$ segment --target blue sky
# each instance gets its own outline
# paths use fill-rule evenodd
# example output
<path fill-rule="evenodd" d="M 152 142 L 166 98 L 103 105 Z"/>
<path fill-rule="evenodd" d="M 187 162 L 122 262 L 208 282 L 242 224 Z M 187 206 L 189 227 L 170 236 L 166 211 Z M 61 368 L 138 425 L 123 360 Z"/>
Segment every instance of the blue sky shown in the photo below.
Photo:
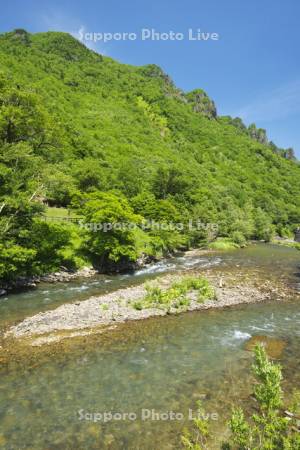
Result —
<path fill-rule="evenodd" d="M 242 117 L 247 124 L 254 122 L 259 126 L 267 129 L 269 137 L 279 146 L 294 148 L 300 158 L 300 34 L 299 30 L 300 4 L 299 0 L 206 0 L 112 0 L 108 1 L 98 0 L 83 1 L 69 0 L 46 1 L 28 0 L 12 0 L 1 4 L 0 31 L 4 32 L 20 27 L 32 32 L 51 30 L 67 31 L 78 35 L 79 31 L 99 33 L 136 33 L 138 39 L 132 40 L 89 43 L 98 51 L 125 63 L 139 65 L 154 63 L 162 67 L 173 79 L 185 92 L 201 86 L 215 100 L 219 113 Z M 147 28 L 162 32 L 172 31 L 185 34 L 183 40 L 154 41 L 141 39 L 141 30 Z M 187 36 L 189 28 L 194 32 L 199 28 L 202 32 L 219 33 L 219 40 L 190 41 Z"/>

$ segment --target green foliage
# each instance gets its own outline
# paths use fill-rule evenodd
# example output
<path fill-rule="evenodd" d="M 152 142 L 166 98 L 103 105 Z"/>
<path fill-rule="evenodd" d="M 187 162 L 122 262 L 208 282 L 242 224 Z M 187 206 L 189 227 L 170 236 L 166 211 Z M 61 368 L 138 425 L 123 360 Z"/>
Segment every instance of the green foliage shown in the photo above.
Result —
<path fill-rule="evenodd" d="M 0 224 L 0 244 L 8 248 L 15 245 L 30 250 L 19 236 L 21 231 L 30 231 L 35 218 L 42 215 L 45 203 L 53 207 L 69 207 L 76 204 L 79 215 L 96 213 L 95 209 L 83 212 L 87 203 L 84 195 L 120 192 L 115 220 L 122 218 L 121 208 L 125 205 L 125 220 L 152 220 L 166 224 L 172 222 L 183 224 L 183 228 L 174 230 L 150 229 L 141 234 L 121 233 L 104 236 L 100 233 L 81 237 L 83 249 L 92 248 L 87 256 L 102 267 L 106 261 L 117 263 L 136 259 L 144 250 L 158 256 L 193 245 L 202 244 L 213 237 L 207 229 L 189 230 L 187 226 L 189 219 L 218 224 L 220 235 L 242 246 L 247 239 L 263 239 L 269 241 L 275 233 L 288 234 L 300 220 L 300 169 L 291 149 L 283 151 L 267 141 L 265 132 L 252 126 L 247 129 L 239 118 L 217 117 L 214 103 L 201 88 L 186 94 L 180 91 L 160 68 L 154 65 L 135 67 L 119 63 L 90 50 L 68 34 L 54 32 L 31 34 L 19 29 L 13 32 L 0 35 Z M 110 197 L 106 211 L 114 202 Z M 20 274 L 25 271 L 20 262 Z"/>
<path fill-rule="evenodd" d="M 275 228 L 271 221 L 270 217 L 261 209 L 259 208 L 257 211 L 255 218 L 255 223 L 256 233 L 255 238 L 265 240 L 266 242 L 270 242 L 274 236 L 275 232 Z"/>
<path fill-rule="evenodd" d="M 134 303 L 133 307 L 138 310 L 146 308 L 160 308 L 169 310 L 172 308 L 183 310 L 187 309 L 190 304 L 190 295 L 196 292 L 198 302 L 203 302 L 207 300 L 216 298 L 214 289 L 205 278 L 199 277 L 186 277 L 181 280 L 173 283 L 169 288 L 164 290 L 156 285 L 147 285 L 146 288 L 147 293 L 143 299 Z"/>
<path fill-rule="evenodd" d="M 91 266 L 91 264 L 89 260 L 83 252 L 83 248 L 86 237 L 86 232 L 80 228 L 80 230 L 76 224 L 66 222 L 62 222 L 63 227 L 68 233 L 68 241 L 62 248 L 58 250 L 58 255 L 61 259 L 61 265 L 62 265 L 72 270 L 75 270 L 82 267 Z"/>
<path fill-rule="evenodd" d="M 84 197 L 85 202 L 82 211 L 85 217 L 84 221 L 91 230 L 88 234 L 86 245 L 86 250 L 91 257 L 96 267 L 102 268 L 111 263 L 116 263 L 120 261 L 135 261 L 137 257 L 137 253 L 135 243 L 135 235 L 132 226 L 139 224 L 142 218 L 134 213 L 126 198 L 118 196 L 113 193 L 98 192 L 93 194 L 88 195 Z"/>
<path fill-rule="evenodd" d="M 248 421 L 245 414 L 241 408 L 234 408 L 230 422 L 231 436 L 229 442 L 223 444 L 221 449 L 228 450 L 296 450 L 300 448 L 300 437 L 297 427 L 297 420 L 300 410 L 300 397 L 298 393 L 295 393 L 293 402 L 288 408 L 288 415 L 284 412 L 287 408 L 283 401 L 283 394 L 281 386 L 282 378 L 282 374 L 280 365 L 274 363 L 269 360 L 263 346 L 258 344 L 255 349 L 255 361 L 252 367 L 253 373 L 256 378 L 256 383 L 254 384 L 255 412 Z M 192 434 L 187 432 L 183 435 L 182 440 L 184 447 L 191 450 L 208 449 L 207 442 L 207 438 L 209 434 L 208 424 L 200 420 L 199 422 L 194 421 L 195 429 L 195 433 Z"/>
<path fill-rule="evenodd" d="M 24 247 L 28 247 L 35 250 L 35 259 L 31 269 L 32 272 L 41 274 L 58 269 L 63 264 L 64 260 L 60 252 L 70 243 L 70 231 L 68 226 L 58 223 L 52 223 L 36 220 L 33 222 L 30 230 L 22 230 L 19 238 Z"/>
<path fill-rule="evenodd" d="M 34 249 L 30 249 L 24 248 L 18 245 L 9 242 L 5 245 L 0 243 L 0 278 L 6 281 L 13 279 L 18 275 L 28 275 L 30 272 L 30 266 L 33 262 L 36 256 L 36 252 Z"/>
<path fill-rule="evenodd" d="M 215 250 L 225 250 L 223 251 L 232 250 L 238 248 L 240 244 L 239 242 L 233 241 L 233 239 L 227 238 L 219 238 L 209 244 L 209 248 Z"/>
<path fill-rule="evenodd" d="M 239 246 L 242 247 L 246 245 L 246 239 L 244 235 L 241 231 L 234 231 L 231 235 L 232 241 Z"/>
<path fill-rule="evenodd" d="M 254 386 L 254 395 L 259 409 L 251 416 L 251 422 L 246 420 L 244 413 L 240 408 L 234 410 L 231 418 L 230 425 L 232 436 L 227 448 L 242 450 L 253 450 L 257 449 L 266 450 L 270 449 L 283 450 L 300 448 L 300 437 L 297 431 L 296 415 L 291 412 L 289 417 L 282 412 L 283 404 L 283 395 L 281 386 L 282 374 L 280 365 L 274 363 L 269 360 L 263 346 L 259 345 L 255 347 L 255 362 L 253 366 L 253 371 L 258 383 Z M 299 408 L 300 404 L 298 401 L 297 407 Z"/>
<path fill-rule="evenodd" d="M 167 121 L 166 117 L 161 117 L 158 113 L 154 112 L 150 105 L 140 96 L 138 96 L 137 99 L 137 103 L 138 107 L 142 110 L 148 119 L 160 130 L 160 135 L 165 136 L 169 131 L 169 130 L 167 126 Z"/>
<path fill-rule="evenodd" d="M 208 442 L 210 435 L 209 427 L 207 419 L 205 419 L 205 412 L 202 406 L 200 401 L 196 404 L 198 404 L 197 416 L 193 420 L 194 427 L 197 431 L 194 436 L 190 431 L 186 429 L 181 437 L 181 441 L 183 446 L 186 450 L 209 450 Z"/>

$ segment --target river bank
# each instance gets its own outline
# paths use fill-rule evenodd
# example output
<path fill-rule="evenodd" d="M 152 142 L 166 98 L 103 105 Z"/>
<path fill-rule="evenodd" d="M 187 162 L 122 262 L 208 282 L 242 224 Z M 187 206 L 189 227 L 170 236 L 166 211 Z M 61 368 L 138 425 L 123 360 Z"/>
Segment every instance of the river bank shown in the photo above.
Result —
<path fill-rule="evenodd" d="M 107 295 L 136 287 L 144 286 L 145 282 L 172 283 L 174 279 L 192 275 L 206 277 L 228 300 L 235 292 L 242 300 L 250 298 L 252 292 L 257 292 L 250 303 L 244 302 L 234 306 L 209 308 L 185 313 L 150 317 L 145 320 L 130 320 L 76 330 L 69 330 L 17 338 L 6 338 L 0 342 L 0 396 L 2 412 L 0 431 L 4 448 L 66 448 L 113 449 L 126 448 L 161 449 L 178 448 L 183 428 L 192 426 L 188 418 L 188 411 L 195 408 L 200 398 L 207 413 L 218 413 L 219 420 L 211 424 L 212 431 L 218 430 L 216 438 L 210 445 L 211 450 L 219 449 L 233 405 L 247 409 L 251 392 L 249 375 L 253 357 L 246 347 L 259 337 L 269 338 L 274 342 L 284 343 L 279 358 L 284 370 L 284 391 L 289 394 L 293 387 L 299 386 L 300 310 L 296 289 L 300 290 L 299 281 L 299 251 L 282 246 L 258 244 L 241 250 L 199 256 L 196 251 L 146 268 L 137 274 L 108 277 L 103 276 L 66 283 L 39 285 L 34 289 L 0 300 L 0 316 L 11 320 L 2 321 L 2 332 L 43 311 L 53 311 L 67 302 L 77 308 L 92 297 L 99 299 Z M 136 412 L 138 419 L 134 421 L 93 422 L 79 419 L 81 410 L 92 413 L 107 411 Z M 144 407 L 159 412 L 173 410 L 184 415 L 184 421 L 139 421 L 140 412 Z M 34 340 L 50 337 L 68 337 L 45 345 L 30 346 Z"/>
<path fill-rule="evenodd" d="M 153 317 L 177 314 L 182 312 L 230 307 L 236 305 L 260 302 L 271 300 L 280 301 L 291 295 L 291 289 L 280 280 L 262 276 L 258 276 L 257 271 L 245 270 L 238 269 L 225 273 L 224 270 L 212 269 L 197 271 L 188 270 L 180 276 L 171 274 L 158 277 L 155 286 L 165 290 L 188 275 L 204 276 L 214 288 L 216 297 L 200 303 L 193 292 L 189 292 L 189 304 L 181 308 L 176 307 L 164 308 L 160 307 L 136 308 L 135 305 L 141 301 L 147 293 L 148 283 L 144 283 L 140 285 L 117 290 L 105 295 L 91 297 L 85 300 L 69 304 L 64 304 L 56 309 L 40 313 L 27 318 L 20 323 L 10 328 L 6 333 L 6 337 L 17 339 L 34 346 L 53 343 L 68 338 L 79 336 L 85 336 L 102 331 L 109 326 L 114 326 L 125 322 L 143 320 Z"/>
<path fill-rule="evenodd" d="M 100 274 L 107 274 L 107 272 L 101 272 L 91 267 L 86 266 L 74 271 L 69 270 L 66 268 L 60 268 L 62 270 L 47 274 L 23 277 L 19 277 L 15 280 L 7 283 L 0 282 L 0 297 L 12 293 L 17 293 L 27 289 L 34 289 L 41 283 L 67 283 L 80 278 L 90 278 Z M 169 255 L 158 259 L 145 254 L 141 255 L 135 263 L 131 267 L 131 269 L 115 271 L 109 274 L 128 273 L 133 273 L 150 266 L 158 262 L 161 262 L 176 256 L 176 252 L 174 255 Z M 188 250 L 184 252 L 180 252 L 181 255 L 187 256 L 195 254 L 200 255 L 212 254 L 217 251 L 213 249 L 194 249 L 192 250 Z"/>
<path fill-rule="evenodd" d="M 219 238 L 207 245 L 208 246 L 172 253 L 159 258 L 145 254 L 143 254 L 134 262 L 128 266 L 123 266 L 115 267 L 114 270 L 102 272 L 92 267 L 85 266 L 77 270 L 70 270 L 64 266 L 58 271 L 41 275 L 21 276 L 14 280 L 7 282 L 0 281 L 0 298 L 12 293 L 16 293 L 35 288 L 41 283 L 67 283 L 80 278 L 90 278 L 100 274 L 106 274 L 115 275 L 120 273 L 129 274 L 151 266 L 156 263 L 166 261 L 179 255 L 188 256 L 196 255 L 198 256 L 216 253 L 219 252 L 235 250 L 246 247 L 245 245 L 241 246 L 232 242 L 230 239 L 224 238 Z M 256 242 L 252 240 L 251 244 L 255 244 Z"/>
<path fill-rule="evenodd" d="M 0 286 L 0 296 L 4 296 L 11 292 L 19 292 L 26 289 L 36 288 L 39 283 L 51 283 L 68 282 L 78 278 L 88 278 L 92 277 L 97 274 L 97 271 L 92 268 L 88 267 L 84 267 L 76 271 L 68 271 L 67 269 L 63 269 L 59 271 L 48 274 L 38 276 L 20 277 L 13 281 L 8 283 L 2 283 Z"/>

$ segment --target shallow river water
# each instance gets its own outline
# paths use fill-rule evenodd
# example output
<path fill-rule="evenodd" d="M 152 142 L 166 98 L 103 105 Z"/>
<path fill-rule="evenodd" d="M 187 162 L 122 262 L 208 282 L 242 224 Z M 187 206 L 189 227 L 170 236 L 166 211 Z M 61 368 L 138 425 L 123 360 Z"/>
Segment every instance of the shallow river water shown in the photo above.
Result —
<path fill-rule="evenodd" d="M 190 417 L 196 415 L 196 403 L 200 398 L 210 421 L 212 431 L 219 439 L 211 441 L 211 449 L 219 448 L 219 440 L 226 431 L 225 424 L 229 417 L 232 404 L 240 401 L 246 408 L 251 390 L 249 375 L 252 357 L 245 349 L 245 341 L 255 334 L 284 339 L 286 346 L 280 361 L 284 367 L 284 387 L 287 392 L 300 385 L 300 315 L 299 300 L 291 298 L 288 302 L 245 305 L 218 311 L 197 312 L 152 319 L 138 323 L 125 324 L 109 339 L 99 340 L 66 356 L 63 360 L 48 355 L 37 368 L 24 366 L 21 370 L 2 371 L 0 378 L 0 449 L 140 449 L 151 450 L 180 448 L 180 435 L 184 427 L 191 427 Z M 87 298 L 92 295 L 141 282 L 163 271 L 180 271 L 187 268 L 206 267 L 217 265 L 227 267 L 243 266 L 276 272 L 297 287 L 299 282 L 300 254 L 297 250 L 274 246 L 256 245 L 243 250 L 215 255 L 179 257 L 157 264 L 131 276 L 101 277 L 64 284 L 42 285 L 37 289 L 0 300 L 0 312 L 2 325 L 64 302 Z"/>

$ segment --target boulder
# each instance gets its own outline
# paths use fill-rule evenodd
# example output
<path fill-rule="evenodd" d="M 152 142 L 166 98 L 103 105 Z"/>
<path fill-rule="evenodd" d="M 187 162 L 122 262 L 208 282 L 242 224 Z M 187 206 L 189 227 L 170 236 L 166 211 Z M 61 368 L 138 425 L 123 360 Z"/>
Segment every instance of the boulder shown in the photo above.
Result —
<path fill-rule="evenodd" d="M 264 347 L 268 356 L 275 359 L 279 358 L 287 344 L 284 340 L 279 339 L 261 335 L 256 335 L 258 336 L 253 336 L 247 341 L 245 345 L 245 349 L 249 351 L 253 351 L 255 346 L 258 344 L 262 344 Z"/>

